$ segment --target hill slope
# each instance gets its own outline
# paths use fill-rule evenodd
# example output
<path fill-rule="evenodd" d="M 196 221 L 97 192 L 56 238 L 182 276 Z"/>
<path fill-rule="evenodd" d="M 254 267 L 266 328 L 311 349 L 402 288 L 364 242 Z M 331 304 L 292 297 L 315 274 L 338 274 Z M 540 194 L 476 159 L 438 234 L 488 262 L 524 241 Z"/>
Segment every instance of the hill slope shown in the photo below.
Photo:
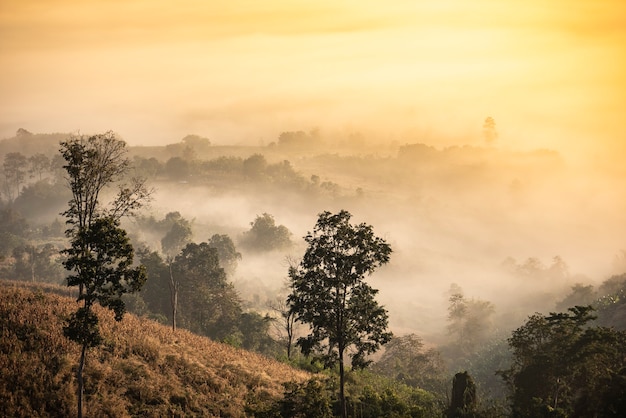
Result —
<path fill-rule="evenodd" d="M 171 329 L 148 320 L 127 315 L 118 324 L 105 309 L 97 309 L 105 342 L 102 346 L 88 352 L 85 373 L 85 394 L 86 416 L 136 416 L 149 417 L 172 416 L 246 416 L 245 407 L 278 399 L 283 396 L 282 382 L 306 380 L 309 376 L 303 372 L 261 356 L 221 344 L 179 329 L 174 335 Z M 76 416 L 76 386 L 75 371 L 79 356 L 79 346 L 65 339 L 62 333 L 63 319 L 78 306 L 72 298 L 49 293 L 35 287 L 27 288 L 12 282 L 0 282 L 0 416 Z"/>

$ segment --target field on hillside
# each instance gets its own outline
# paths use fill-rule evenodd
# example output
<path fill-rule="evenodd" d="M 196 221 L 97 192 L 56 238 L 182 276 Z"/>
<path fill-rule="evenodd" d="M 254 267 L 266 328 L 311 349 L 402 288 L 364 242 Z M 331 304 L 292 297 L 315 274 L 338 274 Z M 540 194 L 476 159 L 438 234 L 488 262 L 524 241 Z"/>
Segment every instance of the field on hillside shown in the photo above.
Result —
<path fill-rule="evenodd" d="M 88 352 L 85 373 L 86 416 L 142 417 L 185 416 L 244 416 L 246 408 L 253 408 L 264 402 L 272 402 L 282 397 L 283 383 L 293 381 L 302 382 L 309 378 L 308 374 L 264 357 L 179 330 L 175 333 L 168 327 L 128 314 L 118 324 L 107 310 L 96 307 L 105 344 Z M 53 293 L 67 294 L 67 288 L 26 286 L 22 283 L 0 281 L 0 402 L 0 415 L 16 417 L 49 416 L 76 416 L 76 383 L 75 374 L 80 352 L 78 345 L 66 339 L 62 333 L 63 320 L 78 306 L 72 298 Z"/>

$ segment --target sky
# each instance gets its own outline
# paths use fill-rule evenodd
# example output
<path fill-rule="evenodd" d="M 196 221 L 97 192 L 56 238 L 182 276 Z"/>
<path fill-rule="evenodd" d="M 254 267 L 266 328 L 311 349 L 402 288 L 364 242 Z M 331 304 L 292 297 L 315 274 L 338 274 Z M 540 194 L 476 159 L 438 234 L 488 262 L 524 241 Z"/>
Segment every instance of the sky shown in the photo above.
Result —
<path fill-rule="evenodd" d="M 177 142 L 190 132 L 208 137 L 216 144 L 268 144 L 284 131 L 318 129 L 329 136 L 360 132 L 376 141 L 423 142 L 437 145 L 482 144 L 482 123 L 488 115 L 496 121 L 500 145 L 519 149 L 554 148 L 580 156 L 626 156 L 624 121 L 626 113 L 626 3 L 622 0 L 449 0 L 427 1 L 405 0 L 373 1 L 233 0 L 226 2 L 186 0 L 174 2 L 159 0 L 0 0 L 0 138 L 12 137 L 19 127 L 35 133 L 116 131 L 132 145 L 160 145 Z"/>

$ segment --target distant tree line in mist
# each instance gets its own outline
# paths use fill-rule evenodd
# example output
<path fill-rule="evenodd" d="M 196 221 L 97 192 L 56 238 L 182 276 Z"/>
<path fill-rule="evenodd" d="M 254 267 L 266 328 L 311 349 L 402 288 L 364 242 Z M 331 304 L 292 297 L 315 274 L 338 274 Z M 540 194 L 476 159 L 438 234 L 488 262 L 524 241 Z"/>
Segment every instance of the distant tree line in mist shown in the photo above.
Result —
<path fill-rule="evenodd" d="M 128 231 L 155 237 L 158 244 L 149 244 L 130 234 L 128 241 L 135 247 L 138 263 L 144 267 L 147 279 L 140 291 L 119 297 L 130 312 L 219 341 L 270 356 L 318 374 L 309 383 L 286 385 L 284 399 L 275 405 L 257 405 L 256 416 L 384 416 L 413 417 L 446 415 L 450 417 L 545 416 L 617 416 L 626 409 L 626 254 L 617 255 L 616 266 L 622 270 L 597 286 L 574 284 L 549 314 L 533 313 L 514 331 L 495 329 L 495 302 L 467 296 L 462 287 L 452 284 L 448 292 L 446 342 L 434 347 L 415 334 L 393 336 L 387 332 L 386 311 L 375 303 L 376 291 L 361 280 L 376 267 L 387 262 L 390 251 L 383 240 L 376 240 L 368 225 L 348 225 L 349 213 L 321 213 L 314 230 L 304 238 L 309 247 L 302 260 L 292 261 L 285 271 L 291 283 L 277 298 L 254 304 L 243 300 L 231 280 L 244 254 L 284 251 L 293 247 L 294 236 L 269 213 L 259 214 L 239 238 L 220 233 L 194 240 L 194 223 L 175 210 L 161 216 L 137 215 Z M 77 234 L 68 233 L 68 225 L 46 213 L 48 209 L 63 208 L 71 198 L 63 161 L 53 154 L 23 154 L 17 151 L 4 154 L 0 227 L 0 274 L 6 279 L 62 284 L 67 283 L 68 244 L 76 245 Z M 227 188 L 237 185 L 288 188 L 302 193 L 340 195 L 340 185 L 313 175 L 307 180 L 286 160 L 270 164 L 264 155 L 255 153 L 247 157 L 222 156 L 204 161 L 196 156 L 211 146 L 209 139 L 191 135 L 168 151 L 181 154 L 161 161 L 153 157 L 135 156 L 128 171 L 144 177 L 158 187 L 159 182 L 183 182 Z M 532 256 L 520 264 L 510 257 L 501 264 L 506 275 L 528 280 L 571 280 L 566 261 L 556 256 L 548 266 Z M 392 173 L 394 162 L 408 160 L 434 165 L 439 158 L 458 158 L 459 149 L 440 151 L 422 144 L 402 146 L 397 158 L 376 160 Z M 316 142 L 316 135 L 297 132 L 282 134 L 274 147 L 296 148 Z M 338 333 L 319 317 L 341 305 L 338 318 L 349 317 L 351 326 Z M 367 158 L 332 155 L 320 157 L 336 165 L 351 164 L 366 172 Z M 324 280 L 341 270 L 349 279 L 329 286 Z M 366 245 L 364 256 L 349 245 Z M 125 238 L 117 222 L 108 226 Z M 324 295 L 341 295 L 329 304 Z M 351 297 L 360 303 L 340 305 Z M 370 323 L 359 323 L 358 318 L 372 318 Z M 21 138 L 32 136 L 29 132 L 17 132 Z M 344 362 L 344 350 L 353 360 Z M 332 377 L 339 375 L 340 388 Z M 380 348 L 380 357 L 370 357 Z"/>

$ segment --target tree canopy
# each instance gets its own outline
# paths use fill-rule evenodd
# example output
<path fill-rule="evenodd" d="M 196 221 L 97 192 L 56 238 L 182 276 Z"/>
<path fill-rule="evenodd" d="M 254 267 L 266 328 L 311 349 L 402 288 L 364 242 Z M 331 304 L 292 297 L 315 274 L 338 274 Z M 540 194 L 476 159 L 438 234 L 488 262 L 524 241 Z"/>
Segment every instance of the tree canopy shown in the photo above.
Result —
<path fill-rule="evenodd" d="M 350 354 L 352 367 L 361 368 L 370 364 L 367 356 L 375 352 L 392 337 L 387 330 L 388 320 L 387 311 L 376 302 L 375 295 L 379 292 L 365 283 L 364 278 L 389 260 L 392 249 L 383 239 L 375 236 L 372 227 L 363 223 L 356 225 L 350 224 L 351 213 L 343 210 L 336 214 L 321 212 L 313 231 L 305 237 L 308 247 L 299 266 L 289 268 L 291 293 L 288 297 L 288 302 L 298 321 L 310 325 L 310 335 L 298 339 L 297 343 L 306 355 L 313 354 L 320 355 L 328 366 L 338 363 L 340 368 L 340 396 L 343 414 L 345 414 L 344 379 L 344 356 L 350 346 L 355 348 Z"/>
<path fill-rule="evenodd" d="M 135 180 L 131 186 L 120 185 L 117 197 L 106 206 L 101 205 L 100 195 L 104 188 L 120 180 L 129 168 L 129 161 L 125 155 L 125 143 L 117 139 L 112 132 L 88 137 L 73 137 L 61 143 L 60 151 L 66 162 L 67 180 L 72 196 L 64 213 L 69 228 L 65 231 L 71 246 L 61 252 L 67 256 L 63 264 L 70 273 L 67 279 L 68 286 L 79 286 L 78 300 L 84 304 L 70 316 L 64 331 L 66 336 L 82 346 L 81 356 L 77 373 L 78 381 L 78 415 L 82 417 L 82 394 L 83 388 L 82 373 L 85 362 L 86 348 L 98 345 L 101 340 L 99 332 L 97 315 L 91 310 L 95 302 L 114 311 L 116 321 L 121 319 L 126 310 L 122 295 L 138 291 L 146 280 L 145 269 L 141 266 L 133 266 L 134 251 L 126 232 L 120 226 L 119 221 L 121 217 L 132 213 L 141 206 L 150 194 L 141 180 Z"/>
<path fill-rule="evenodd" d="M 563 313 L 552 313 L 546 317 L 536 313 L 521 327 L 514 331 L 508 341 L 513 351 L 513 366 L 501 374 L 512 387 L 512 409 L 515 416 L 612 416 L 617 411 L 626 411 L 626 360 L 623 355 L 626 350 L 626 333 L 609 328 L 588 325 L 594 318 L 592 306 L 576 306 Z"/>

